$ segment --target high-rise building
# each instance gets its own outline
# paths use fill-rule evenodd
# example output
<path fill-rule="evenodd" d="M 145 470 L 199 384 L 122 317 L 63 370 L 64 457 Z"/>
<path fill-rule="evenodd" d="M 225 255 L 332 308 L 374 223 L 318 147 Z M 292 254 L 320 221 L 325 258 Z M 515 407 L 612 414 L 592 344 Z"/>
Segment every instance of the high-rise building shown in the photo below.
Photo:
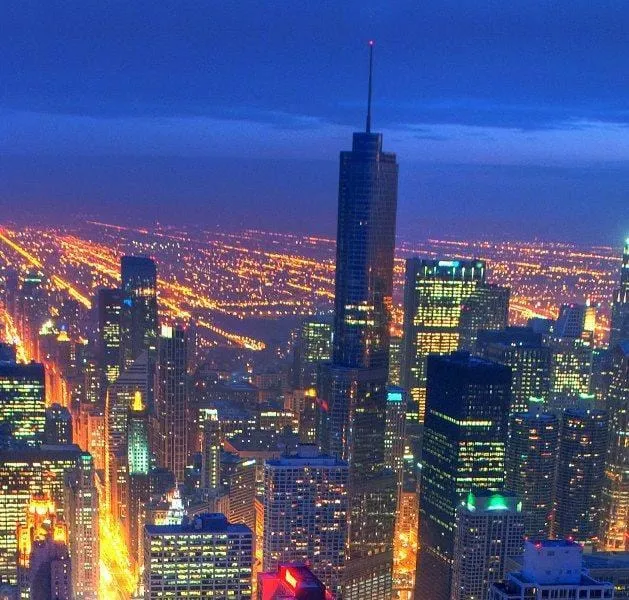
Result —
<path fill-rule="evenodd" d="M 456 352 L 446 356 L 433 355 L 428 357 L 427 395 L 426 416 L 422 458 L 422 479 L 420 493 L 420 545 L 415 592 L 415 599 L 449 600 L 455 537 L 455 510 L 471 489 L 500 490 L 504 484 L 505 450 L 508 423 L 507 418 L 510 401 L 511 375 L 509 367 L 461 352 Z"/>
<path fill-rule="evenodd" d="M 392 385 L 399 386 L 401 385 L 402 355 L 403 351 L 403 338 L 398 335 L 391 335 L 390 340 L 389 365 L 389 372 L 388 383 Z"/>
<path fill-rule="evenodd" d="M 629 338 L 618 343 L 612 350 L 612 377 L 609 389 L 608 401 L 610 436 L 606 462 L 605 481 L 603 491 L 603 514 L 601 540 L 604 549 L 611 551 L 629 551 Z"/>
<path fill-rule="evenodd" d="M 236 600 L 252 600 L 252 588 L 253 534 L 249 528 L 241 524 L 232 524 L 221 514 L 203 514 L 179 525 L 147 525 L 145 529 L 144 550 L 144 600 L 179 599 L 183 597 L 212 598 L 232 598 Z"/>
<path fill-rule="evenodd" d="M 515 493 L 522 502 L 522 509 L 525 521 L 525 535 L 535 538 L 548 538 L 551 534 L 555 482 L 559 441 L 559 420 L 555 414 L 543 411 L 543 403 L 532 403 L 529 411 L 511 414 L 506 459 L 506 489 Z"/>
<path fill-rule="evenodd" d="M 313 572 L 334 594 L 339 590 L 345 561 L 345 549 L 347 538 L 349 464 L 336 458 L 320 454 L 315 445 L 301 445 L 295 455 L 266 461 L 264 468 L 264 499 L 263 568 L 267 571 L 277 569 L 283 562 L 299 562 L 308 563 Z"/>
<path fill-rule="evenodd" d="M 159 439 L 156 451 L 159 465 L 172 471 L 178 481 L 183 481 L 188 455 L 188 435 L 189 419 L 187 361 L 187 347 L 185 331 L 180 328 L 162 326 L 158 344 L 158 354 L 156 378 L 156 412 L 159 425 Z"/>
<path fill-rule="evenodd" d="M 526 541 L 521 572 L 510 572 L 506 580 L 491 585 L 488 596 L 489 600 L 540 600 L 551 598 L 612 599 L 614 594 L 613 584 L 595 580 L 584 572 L 583 565 L 582 547 L 576 542 L 565 540 L 544 540 L 532 542 Z"/>
<path fill-rule="evenodd" d="M 99 290 L 97 302 L 98 306 L 98 356 L 100 371 L 107 383 L 112 383 L 118 378 L 123 360 L 121 344 L 121 323 L 123 303 L 123 290 L 104 288 Z"/>
<path fill-rule="evenodd" d="M 145 520 L 145 504 L 149 501 L 150 491 L 149 481 L 150 461 L 149 438 L 149 419 L 148 408 L 140 392 L 136 392 L 128 412 L 128 434 L 127 453 L 128 475 L 128 528 L 129 552 L 132 559 L 139 563 L 143 556 L 141 544 L 143 540 L 142 532 Z"/>
<path fill-rule="evenodd" d="M 41 495 L 51 499 L 55 506 L 58 517 L 62 517 L 65 509 L 65 493 L 67 478 L 74 470 L 84 470 L 84 459 L 90 456 L 75 445 L 40 446 L 36 447 L 16 446 L 0 451 L 0 480 L 2 484 L 2 492 L 0 496 L 0 582 L 16 585 L 17 579 L 16 563 L 17 549 L 16 524 L 26 525 L 25 515 L 29 502 L 33 496 Z"/>
<path fill-rule="evenodd" d="M 404 340 L 402 378 L 402 385 L 410 395 L 420 423 L 424 422 L 426 394 L 426 361 L 429 354 L 447 354 L 456 350 L 473 348 L 478 329 L 502 329 L 507 326 L 509 290 L 486 283 L 486 264 L 482 261 L 440 260 L 411 258 L 406 261 L 404 297 Z"/>
<path fill-rule="evenodd" d="M 126 492 L 127 482 L 129 411 L 139 393 L 143 403 L 147 402 L 150 374 L 148 357 L 147 353 L 143 353 L 124 370 L 120 374 L 116 381 L 108 386 L 105 407 L 105 450 L 106 472 L 105 482 L 106 498 L 106 505 L 111 508 L 121 521 L 125 519 L 127 506 Z"/>
<path fill-rule="evenodd" d="M 38 363 L 22 364 L 7 362 L 0 362 L 0 420 L 9 424 L 14 439 L 23 441 L 31 445 L 41 443 L 43 438 L 46 419 L 45 396 L 45 377 L 44 366 Z"/>
<path fill-rule="evenodd" d="M 282 563 L 272 572 L 259 573 L 258 578 L 257 600 L 333 600 L 332 594 L 327 590 L 325 585 L 315 576 L 309 568 L 302 564 L 296 563 Z"/>
<path fill-rule="evenodd" d="M 67 474 L 65 482 L 64 499 L 64 520 L 68 528 L 68 546 L 72 563 L 72 587 L 74 600 L 98 600 L 100 570 L 99 565 L 100 552 L 99 539 L 99 500 L 95 482 L 95 469 L 92 457 L 87 453 L 82 453 L 79 459 L 79 465 Z"/>
<path fill-rule="evenodd" d="M 543 344 L 542 335 L 526 327 L 508 327 L 503 331 L 485 330 L 479 330 L 476 347 L 477 353 L 483 357 L 509 366 L 512 371 L 512 387 L 511 392 L 512 402 L 510 413 L 522 412 L 528 410 L 530 398 L 548 400 L 550 391 L 551 349 Z"/>
<path fill-rule="evenodd" d="M 148 352 L 149 364 L 153 362 L 157 346 L 158 328 L 157 283 L 157 276 L 155 263 L 151 258 L 140 256 L 123 256 L 121 260 L 121 287 L 122 295 L 121 330 L 122 368 L 126 368 L 139 356 L 144 352 Z"/>
<path fill-rule="evenodd" d="M 317 376 L 319 365 L 331 360 L 332 333 L 332 319 L 321 316 L 308 318 L 303 320 L 299 329 L 294 351 L 293 380 L 293 387 L 300 389 L 316 388 L 317 383 Z"/>
<path fill-rule="evenodd" d="M 502 492 L 491 492 L 490 491 L 470 492 L 465 503 L 457 507 L 452 585 L 450 600 L 481 600 L 487 597 L 489 587 L 492 583 L 502 581 L 506 575 L 506 559 L 510 556 L 521 554 L 524 544 L 524 521 L 521 509 L 521 504 L 515 494 Z"/>
<path fill-rule="evenodd" d="M 218 418 L 206 419 L 203 424 L 201 449 L 202 457 L 202 467 L 201 484 L 203 489 L 214 493 L 220 487 L 221 481 L 221 455 L 222 443 L 220 425 Z"/>
<path fill-rule="evenodd" d="M 551 348 L 551 367 L 550 376 L 551 394 L 563 394 L 570 395 L 589 394 L 591 389 L 593 354 L 593 348 L 590 342 L 581 338 L 561 337 L 553 335 L 545 336 L 545 344 Z"/>
<path fill-rule="evenodd" d="M 231 522 L 244 524 L 253 531 L 255 530 L 255 517 L 254 504 L 256 493 L 256 460 L 252 458 L 244 458 L 230 452 L 223 451 L 220 458 L 221 478 L 221 484 L 228 493 L 229 503 L 229 512 L 228 517 Z"/>
<path fill-rule="evenodd" d="M 629 237 L 625 241 L 623 254 L 619 287 L 615 290 L 613 298 L 610 338 L 610 348 L 612 348 L 620 342 L 629 338 Z"/>
<path fill-rule="evenodd" d="M 44 443 L 49 444 L 73 444 L 73 425 L 71 413 L 67 408 L 55 403 L 46 409 L 45 417 L 44 438 Z"/>
<path fill-rule="evenodd" d="M 389 366 L 389 341 L 393 292 L 393 268 L 397 201 L 398 169 L 395 155 L 382 150 L 382 134 L 371 132 L 371 64 L 370 60 L 369 98 L 366 132 L 354 133 L 352 151 L 341 152 L 339 180 L 334 330 L 332 364 L 320 372 L 321 441 L 324 450 L 350 463 L 350 528 L 343 597 L 347 600 L 390 598 L 392 583 L 392 551 L 395 511 L 395 476 L 385 468 L 386 388 Z"/>
<path fill-rule="evenodd" d="M 583 542 L 590 541 L 598 535 L 601 515 L 601 496 L 605 473 L 605 463 L 608 438 L 608 417 L 606 411 L 591 409 L 568 409 L 561 414 L 560 441 L 556 486 L 554 536 L 558 538 L 569 538 Z"/>
<path fill-rule="evenodd" d="M 569 303 L 561 305 L 558 317 L 553 327 L 554 334 L 558 337 L 581 338 L 593 344 L 596 325 L 596 315 L 597 311 L 596 306 L 592 305 L 587 300 L 586 304 Z"/>
<path fill-rule="evenodd" d="M 386 425 L 385 436 L 385 462 L 387 469 L 396 474 L 398 485 L 401 488 L 403 480 L 404 456 L 405 448 L 405 432 L 407 401 L 405 391 L 400 387 L 389 385 L 387 389 Z"/>

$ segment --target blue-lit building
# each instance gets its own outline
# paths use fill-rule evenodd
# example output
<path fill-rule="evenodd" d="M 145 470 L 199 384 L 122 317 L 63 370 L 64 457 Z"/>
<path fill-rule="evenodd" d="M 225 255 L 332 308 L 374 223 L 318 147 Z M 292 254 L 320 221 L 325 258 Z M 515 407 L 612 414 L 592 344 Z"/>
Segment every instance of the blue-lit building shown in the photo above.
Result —
<path fill-rule="evenodd" d="M 348 561 L 345 571 L 343 599 L 375 600 L 390 597 L 392 582 L 392 554 L 396 501 L 395 475 L 385 468 L 385 440 L 390 328 L 393 297 L 393 278 L 398 182 L 398 167 L 395 155 L 384 151 L 382 134 L 371 131 L 371 69 L 366 131 L 354 133 L 352 150 L 340 153 L 334 332 L 331 363 L 321 371 L 319 379 L 320 417 L 319 433 L 323 451 L 350 462 L 350 502 L 351 508 Z"/>
<path fill-rule="evenodd" d="M 610 348 L 614 348 L 620 341 L 629 339 L 629 237 L 625 241 L 623 254 L 619 287 L 615 290 L 612 305 L 612 313 L 610 337 Z"/>

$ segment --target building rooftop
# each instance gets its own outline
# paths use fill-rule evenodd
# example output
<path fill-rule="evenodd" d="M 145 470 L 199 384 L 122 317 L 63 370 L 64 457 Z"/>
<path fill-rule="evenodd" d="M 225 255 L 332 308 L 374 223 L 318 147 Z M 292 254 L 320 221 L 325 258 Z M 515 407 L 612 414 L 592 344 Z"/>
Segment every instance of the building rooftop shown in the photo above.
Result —
<path fill-rule="evenodd" d="M 145 526 L 146 532 L 150 535 L 164 535 L 175 534 L 182 535 L 204 533 L 222 533 L 245 534 L 252 534 L 250 529 L 246 525 L 230 523 L 223 513 L 205 513 L 190 519 L 184 516 L 184 521 L 178 525 L 155 525 L 149 524 Z"/>

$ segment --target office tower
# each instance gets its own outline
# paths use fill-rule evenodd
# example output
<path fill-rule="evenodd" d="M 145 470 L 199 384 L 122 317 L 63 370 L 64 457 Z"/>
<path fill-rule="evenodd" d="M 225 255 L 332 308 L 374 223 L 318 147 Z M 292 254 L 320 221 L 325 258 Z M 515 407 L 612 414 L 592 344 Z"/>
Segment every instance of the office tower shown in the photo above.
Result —
<path fill-rule="evenodd" d="M 98 356 L 100 371 L 107 383 L 112 383 L 118 378 L 123 361 L 121 345 L 121 323 L 123 304 L 123 290 L 104 288 L 98 291 Z"/>
<path fill-rule="evenodd" d="M 615 291 L 613 298 L 612 309 L 610 339 L 609 346 L 612 348 L 622 341 L 629 338 L 629 237 L 625 240 L 619 286 Z"/>
<path fill-rule="evenodd" d="M 147 353 L 143 353 L 125 369 L 113 383 L 108 386 L 105 405 L 105 449 L 106 471 L 105 485 L 106 493 L 106 505 L 118 514 L 119 518 L 123 518 L 126 513 L 127 502 L 125 497 L 126 489 L 129 411 L 139 393 L 142 402 L 147 402 L 150 374 L 148 357 Z"/>
<path fill-rule="evenodd" d="M 254 503 L 256 492 L 256 463 L 255 459 L 239 457 L 238 455 L 228 452 L 223 452 L 220 457 L 221 479 L 221 484 L 227 490 L 229 499 L 229 522 L 246 524 L 253 532 L 255 529 L 255 520 Z"/>
<path fill-rule="evenodd" d="M 46 409 L 45 414 L 44 438 L 44 443 L 49 444 L 72 444 L 72 417 L 68 409 L 58 404 L 54 404 Z"/>
<path fill-rule="evenodd" d="M 13 438 L 34 445 L 41 442 L 44 434 L 46 417 L 45 400 L 45 378 L 44 365 L 37 363 L 23 364 L 0 362 L 0 420 L 10 424 Z"/>
<path fill-rule="evenodd" d="M 472 489 L 500 490 L 504 485 L 505 447 L 507 436 L 507 418 L 510 399 L 511 376 L 509 367 L 471 356 L 465 352 L 456 352 L 446 356 L 430 355 L 428 359 L 426 416 L 422 460 L 422 480 L 420 494 L 420 547 L 415 594 L 415 599 L 448 600 L 450 596 L 451 570 L 454 549 L 455 509 Z"/>
<path fill-rule="evenodd" d="M 88 456 L 75 445 L 67 446 L 44 446 L 34 447 L 17 445 L 0 452 L 0 480 L 2 484 L 2 492 L 0 496 L 0 582 L 13 584 L 17 583 L 16 559 L 17 551 L 16 524 L 26 525 L 27 508 L 32 497 L 40 495 L 51 499 L 54 503 L 58 516 L 63 516 L 65 495 L 66 477 L 74 470 L 83 468 L 83 457 Z"/>
<path fill-rule="evenodd" d="M 535 538 L 548 538 L 551 534 L 551 530 L 559 438 L 559 420 L 555 414 L 544 412 L 542 403 L 532 403 L 529 411 L 515 413 L 510 416 L 509 433 L 506 456 L 506 489 L 515 493 L 522 502 L 522 509 L 525 521 L 525 535 Z"/>
<path fill-rule="evenodd" d="M 30 271 L 25 277 L 18 293 L 17 308 L 18 317 L 17 322 L 18 330 L 27 351 L 27 355 L 36 359 L 39 357 L 38 338 L 40 328 L 49 317 L 48 297 L 45 289 L 46 281 L 42 272 Z"/>
<path fill-rule="evenodd" d="M 302 564 L 296 563 L 283 563 L 278 565 L 276 570 L 258 574 L 257 600 L 333 600 L 333 596 L 326 591 L 326 587 L 312 572 L 309 568 Z"/>
<path fill-rule="evenodd" d="M 401 385 L 402 353 L 403 351 L 403 338 L 398 335 L 392 335 L 390 338 L 389 367 L 388 383 L 392 385 L 399 386 Z"/>
<path fill-rule="evenodd" d="M 588 301 L 584 304 L 579 304 L 573 303 L 561 305 L 558 317 L 553 327 L 554 334 L 558 337 L 581 338 L 593 344 L 596 324 L 596 317 L 597 309 Z"/>
<path fill-rule="evenodd" d="M 512 404 L 510 410 L 511 414 L 528 410 L 530 398 L 535 398 L 547 400 L 550 392 L 551 349 L 543 344 L 542 334 L 534 332 L 531 328 L 519 327 L 508 327 L 503 331 L 483 330 L 479 331 L 476 346 L 476 352 L 485 358 L 509 366 L 512 371 L 512 387 L 511 392 Z"/>
<path fill-rule="evenodd" d="M 221 455 L 222 443 L 219 418 L 207 419 L 203 424 L 201 449 L 202 457 L 202 471 L 201 484 L 204 489 L 210 491 L 216 491 L 220 487 L 221 467 Z"/>
<path fill-rule="evenodd" d="M 406 261 L 404 300 L 404 341 L 402 377 L 402 385 L 410 395 L 417 412 L 419 423 L 424 423 L 426 392 L 426 359 L 429 354 L 447 354 L 456 350 L 472 347 L 479 329 L 503 329 L 507 324 L 509 290 L 486 283 L 486 267 L 483 261 L 438 260 L 411 258 Z"/>
<path fill-rule="evenodd" d="M 613 584 L 606 582 L 600 582 L 592 578 L 583 571 L 582 547 L 577 543 L 567 540 L 544 540 L 535 542 L 529 541 L 525 542 L 522 571 L 509 573 L 507 579 L 501 582 L 492 584 L 489 591 L 489 600 L 539 600 L 550 598 L 609 599 L 613 598 Z"/>
<path fill-rule="evenodd" d="M 601 538 L 603 548 L 612 551 L 629 551 L 629 338 L 618 343 L 612 350 L 612 377 L 609 389 L 608 403 L 610 435 L 606 461 L 605 481 L 603 491 L 603 516 Z"/>
<path fill-rule="evenodd" d="M 99 537 L 99 499 L 95 481 L 95 469 L 93 460 L 90 454 L 83 452 L 79 458 L 79 465 L 68 473 L 65 478 L 64 501 L 64 520 L 68 529 L 68 546 L 72 563 L 72 588 L 74 593 L 73 600 L 98 600 L 99 578 L 100 574 L 99 563 L 100 554 Z"/>
<path fill-rule="evenodd" d="M 386 412 L 386 388 L 389 366 L 389 336 L 392 303 L 398 170 L 395 155 L 382 151 L 382 135 L 371 131 L 371 69 L 366 132 L 354 133 L 352 151 L 341 152 L 340 159 L 335 287 L 335 308 L 332 362 L 320 371 L 320 437 L 324 451 L 350 462 L 350 528 L 343 598 L 348 599 L 390 598 L 395 506 L 395 476 L 386 469 L 384 458 Z"/>
<path fill-rule="evenodd" d="M 253 535 L 250 529 L 241 524 L 231 524 L 222 514 L 203 514 L 179 525 L 147 525 L 145 529 L 144 552 L 144 600 L 178 599 L 184 597 L 215 598 L 222 597 L 237 600 L 252 600 Z"/>
<path fill-rule="evenodd" d="M 386 423 L 385 436 L 385 462 L 386 468 L 396 474 L 399 488 L 401 487 L 403 478 L 403 466 L 405 446 L 405 429 L 407 402 L 405 391 L 400 387 L 389 385 L 387 389 Z"/>
<path fill-rule="evenodd" d="M 128 482 L 128 516 L 128 528 L 129 552 L 132 560 L 139 562 L 143 556 L 141 544 L 143 536 L 142 531 L 145 520 L 145 505 L 150 496 L 149 483 L 150 458 L 149 443 L 149 419 L 148 408 L 140 392 L 136 392 L 128 412 L 128 442 L 127 446 Z"/>
<path fill-rule="evenodd" d="M 459 505 L 456 512 L 456 526 L 452 583 L 450 600 L 481 600 L 487 597 L 488 589 L 492 583 L 502 581 L 506 574 L 505 569 L 507 557 L 522 553 L 524 545 L 524 522 L 520 502 L 515 494 L 502 492 L 485 491 L 469 493 L 465 504 Z"/>
<path fill-rule="evenodd" d="M 185 331 L 179 328 L 162 326 L 158 344 L 158 355 L 156 377 L 156 412 L 159 425 L 159 440 L 157 450 L 158 464 L 172 471 L 178 481 L 183 481 L 188 456 L 188 388 L 187 365 L 187 347 Z"/>
<path fill-rule="evenodd" d="M 304 319 L 300 325 L 294 350 L 293 377 L 293 387 L 300 389 L 314 388 L 317 384 L 317 376 L 319 365 L 331 360 L 332 330 L 332 319 L 327 317 L 320 316 Z"/>
<path fill-rule="evenodd" d="M 144 352 L 148 353 L 149 363 L 152 363 L 156 352 L 158 332 L 157 281 L 156 266 L 152 259 L 140 256 L 123 256 L 121 260 L 121 289 L 122 295 L 121 330 L 122 368 L 126 368 L 139 356 Z"/>
<path fill-rule="evenodd" d="M 78 597 L 73 594 L 72 577 L 72 566 L 70 556 L 66 544 L 52 539 L 48 539 L 35 543 L 31 554 L 30 579 L 30 600 L 73 600 Z"/>
<path fill-rule="evenodd" d="M 608 437 L 608 421 L 607 412 L 600 410 L 568 409 L 561 415 L 560 442 L 556 486 L 554 536 L 558 538 L 569 538 L 584 542 L 589 541 L 598 535 L 601 515 L 601 495 L 605 474 L 605 462 Z"/>
<path fill-rule="evenodd" d="M 345 561 L 345 546 L 347 541 L 348 491 L 349 468 L 347 463 L 336 458 L 320 454 L 315 445 L 301 445 L 295 455 L 266 461 L 264 468 L 264 519 L 263 568 L 267 571 L 277 569 L 283 562 L 301 562 L 308 563 L 313 572 L 335 594 L 339 589 Z"/>
<path fill-rule="evenodd" d="M 577 395 L 590 393 L 592 373 L 593 349 L 591 343 L 580 338 L 560 337 L 554 335 L 545 336 L 545 344 L 551 348 L 551 370 L 550 374 L 551 394 Z"/>

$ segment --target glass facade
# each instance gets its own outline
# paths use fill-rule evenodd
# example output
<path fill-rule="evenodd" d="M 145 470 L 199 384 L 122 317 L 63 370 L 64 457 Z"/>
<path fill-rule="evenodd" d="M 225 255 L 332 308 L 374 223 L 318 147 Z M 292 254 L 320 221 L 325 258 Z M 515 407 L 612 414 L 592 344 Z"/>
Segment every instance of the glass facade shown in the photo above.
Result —
<path fill-rule="evenodd" d="M 0 362 L 0 420 L 8 424 L 11 428 L 13 438 L 34 445 L 42 441 L 44 434 L 46 419 L 45 392 L 45 377 L 44 366 L 38 363 L 20 364 L 9 362 Z"/>
<path fill-rule="evenodd" d="M 429 356 L 428 362 L 426 422 L 423 442 L 422 465 L 422 480 L 420 492 L 420 542 L 415 597 L 436 600 L 449 600 L 454 547 L 455 513 L 457 507 L 472 489 L 499 490 L 504 486 L 505 450 L 507 438 L 507 418 L 510 399 L 511 373 L 508 367 L 461 352 L 443 356 Z"/>

